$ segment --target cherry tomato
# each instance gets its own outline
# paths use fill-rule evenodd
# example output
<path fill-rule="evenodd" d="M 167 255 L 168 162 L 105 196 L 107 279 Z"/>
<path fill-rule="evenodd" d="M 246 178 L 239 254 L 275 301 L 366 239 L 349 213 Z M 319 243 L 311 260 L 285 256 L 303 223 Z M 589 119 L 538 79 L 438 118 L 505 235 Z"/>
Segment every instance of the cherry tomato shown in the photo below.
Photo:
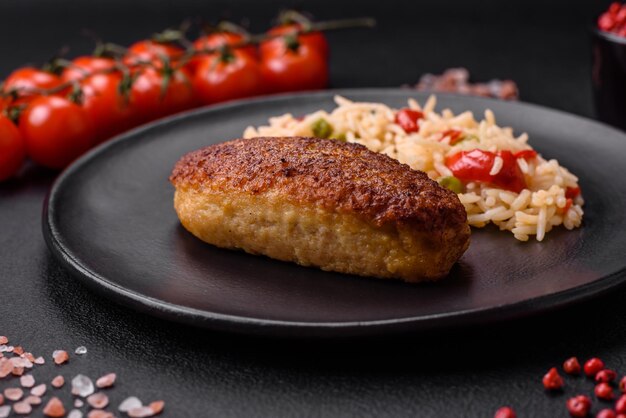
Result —
<path fill-rule="evenodd" d="M 11 101 L 9 97 L 4 97 L 0 96 L 0 112 L 4 111 L 7 107 L 9 107 Z"/>
<path fill-rule="evenodd" d="M 126 55 L 123 60 L 124 64 L 131 66 L 136 65 L 141 62 L 151 62 L 159 68 L 162 67 L 162 63 L 163 57 L 167 57 L 173 62 L 185 52 L 179 47 L 170 44 L 157 42 L 149 40 L 144 40 L 135 43 L 129 47 Z"/>
<path fill-rule="evenodd" d="M 395 119 L 395 123 L 402 127 L 402 128 L 406 133 L 419 132 L 419 125 L 418 120 L 424 117 L 423 113 L 419 111 L 407 108 L 403 108 L 397 112 Z"/>
<path fill-rule="evenodd" d="M 203 58 L 196 72 L 193 82 L 194 90 L 203 104 L 208 104 L 240 98 L 254 96 L 260 94 L 263 85 L 263 81 L 258 61 L 244 51 L 235 50 L 225 53 Z"/>
<path fill-rule="evenodd" d="M 514 157 L 517 159 L 531 160 L 537 157 L 537 152 L 533 150 L 524 150 L 514 153 Z"/>
<path fill-rule="evenodd" d="M 497 153 L 476 149 L 471 151 L 463 151 L 447 157 L 445 163 L 455 176 L 465 183 L 475 181 L 491 184 L 504 189 L 519 193 L 526 187 L 525 179 L 523 173 L 517 164 L 517 160 L 511 151 L 498 151 Z M 492 176 L 490 172 L 494 164 L 496 157 L 502 158 L 503 164 L 499 172 Z"/>
<path fill-rule="evenodd" d="M 195 49 L 214 49 L 225 45 L 228 46 L 234 46 L 246 40 L 246 36 L 242 34 L 230 32 L 217 32 L 199 37 L 193 44 Z M 252 45 L 242 47 L 236 49 L 245 52 L 249 54 L 253 58 L 257 58 L 257 53 L 256 48 Z"/>
<path fill-rule="evenodd" d="M 19 128 L 25 142 L 28 155 L 36 162 L 47 167 L 57 169 L 63 168 L 90 148 L 94 143 L 94 131 L 89 117 L 82 107 L 64 98 L 56 96 L 44 96 L 33 100 L 21 116 L 19 122 Z"/>
<path fill-rule="evenodd" d="M 278 38 L 272 41 L 272 48 L 266 48 L 261 53 L 261 71 L 264 79 L 271 91 L 279 92 L 322 89 L 328 85 L 328 68 L 327 61 L 322 55 L 307 44 L 293 44 L 284 38 Z"/>
<path fill-rule="evenodd" d="M 176 113 L 193 107 L 196 102 L 190 79 L 190 73 L 185 69 L 172 70 L 166 92 L 162 91 L 165 82 L 163 70 L 159 70 L 152 68 L 146 68 L 141 70 L 132 86 L 130 94 L 130 101 L 133 111 L 136 125 L 168 115 Z"/>
<path fill-rule="evenodd" d="M 323 58 L 327 59 L 329 54 L 329 49 L 327 40 L 324 34 L 318 31 L 313 31 L 311 32 L 303 33 L 297 36 L 297 39 L 300 44 L 305 44 L 310 48 L 318 52 Z M 275 26 L 266 33 L 271 36 L 285 35 L 294 34 L 303 27 L 302 25 L 295 23 L 289 24 Z M 267 49 L 273 49 L 276 47 L 273 43 L 280 42 L 280 38 L 274 38 L 261 43 L 260 48 L 262 53 Z"/>
<path fill-rule="evenodd" d="M 4 90 L 8 91 L 12 89 L 48 89 L 56 87 L 62 83 L 62 80 L 54 74 L 30 67 L 24 67 L 16 70 L 8 76 L 4 83 Z"/>
<path fill-rule="evenodd" d="M 84 56 L 76 58 L 72 61 L 72 65 L 64 69 L 63 73 L 61 75 L 62 80 L 65 82 L 77 80 L 84 78 L 87 74 L 99 71 L 107 70 L 115 67 L 115 62 L 113 59 L 107 58 L 88 56 Z"/>
<path fill-rule="evenodd" d="M 133 121 L 133 113 L 128 101 L 120 92 L 120 86 L 122 81 L 122 77 L 121 73 L 109 73 L 105 74 L 95 74 L 87 78 L 81 82 L 81 86 L 83 94 L 83 107 L 90 119 L 95 130 L 95 139 L 97 143 L 101 142 L 114 136 L 132 127 Z"/>
<path fill-rule="evenodd" d="M 0 114 L 0 181 L 5 180 L 15 175 L 22 165 L 26 155 L 24 142 L 18 129 L 10 119 Z"/>
<path fill-rule="evenodd" d="M 21 90 L 19 97 L 15 100 L 9 100 L 11 105 L 17 105 L 26 104 L 35 98 L 40 96 L 36 93 L 32 92 L 33 89 L 51 89 L 59 86 L 62 82 L 61 78 L 54 74 L 30 67 L 23 67 L 12 72 L 4 83 L 4 91 L 7 92 L 14 89 Z M 61 91 L 56 94 L 64 94 L 68 91 Z"/>

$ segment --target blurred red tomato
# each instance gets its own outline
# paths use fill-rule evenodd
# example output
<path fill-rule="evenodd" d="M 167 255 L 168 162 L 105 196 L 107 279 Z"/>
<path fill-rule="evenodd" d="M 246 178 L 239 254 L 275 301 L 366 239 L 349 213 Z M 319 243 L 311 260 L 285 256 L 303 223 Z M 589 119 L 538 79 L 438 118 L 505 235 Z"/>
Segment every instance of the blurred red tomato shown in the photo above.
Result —
<path fill-rule="evenodd" d="M 327 60 L 315 49 L 308 44 L 293 43 L 285 38 L 278 38 L 272 41 L 271 45 L 261 50 L 261 71 L 264 79 L 271 91 L 279 92 L 322 89 L 328 85 L 328 69 Z"/>
<path fill-rule="evenodd" d="M 115 62 L 113 59 L 107 58 L 88 56 L 84 56 L 76 58 L 72 61 L 72 65 L 64 69 L 63 73 L 61 75 L 62 80 L 65 82 L 77 80 L 83 78 L 89 74 L 94 72 L 107 70 L 115 67 Z"/>
<path fill-rule="evenodd" d="M 17 99 L 11 99 L 6 102 L 13 106 L 24 105 L 28 103 L 40 95 L 32 90 L 45 89 L 54 89 L 62 84 L 61 78 L 54 74 L 31 67 L 24 67 L 16 70 L 8 76 L 4 83 L 3 91 L 8 92 L 12 90 L 19 90 Z M 68 93 L 66 89 L 55 93 L 59 95 Z"/>
<path fill-rule="evenodd" d="M 25 148 L 20 132 L 13 122 L 7 117 L 0 115 L 0 181 L 5 180 L 15 175 L 22 165 L 26 155 Z"/>
<path fill-rule="evenodd" d="M 132 127 L 134 122 L 133 117 L 133 113 L 126 97 L 121 93 L 120 88 L 122 81 L 122 77 L 121 73 L 110 73 L 108 74 L 96 74 L 89 77 L 82 81 L 81 84 L 83 95 L 83 107 L 90 119 L 95 130 L 95 139 L 97 143 L 101 142 L 114 136 Z"/>
<path fill-rule="evenodd" d="M 133 111 L 134 125 L 139 124 L 195 107 L 196 101 L 190 79 L 190 74 L 185 68 L 174 70 L 168 75 L 167 88 L 165 79 L 166 75 L 163 71 L 152 68 L 145 68 L 140 71 L 132 86 L 130 94 L 130 103 Z"/>
<path fill-rule="evenodd" d="M 263 82 L 258 61 L 247 52 L 243 50 L 234 50 L 202 58 L 196 72 L 193 84 L 195 92 L 203 104 L 208 104 L 258 95 L 263 92 Z"/>
<path fill-rule="evenodd" d="M 308 45 L 311 49 L 316 51 L 325 58 L 328 58 L 329 52 L 328 42 L 324 34 L 318 31 L 311 31 L 313 32 L 302 33 L 297 36 L 297 41 L 301 44 Z M 292 24 L 288 24 L 276 26 L 268 31 L 268 35 L 273 36 L 295 34 L 297 31 L 303 29 L 301 24 L 294 23 Z M 260 46 L 261 52 L 262 54 L 265 49 L 272 49 L 276 47 L 274 43 L 281 41 L 280 36 L 279 38 L 275 38 L 262 42 Z"/>
<path fill-rule="evenodd" d="M 62 83 L 62 80 L 57 75 L 31 67 L 23 67 L 12 72 L 7 78 L 4 83 L 4 91 L 8 91 L 12 89 L 48 89 L 56 87 Z"/>
<path fill-rule="evenodd" d="M 207 49 L 216 49 L 225 46 L 233 46 L 243 42 L 246 38 L 244 34 L 229 32 L 216 32 L 199 37 L 193 44 L 194 49 L 198 50 Z M 203 54 L 192 58 L 189 62 L 188 67 L 194 74 L 202 60 L 211 54 Z M 255 46 L 251 45 L 237 49 L 250 55 L 251 57 L 256 59 L 258 54 Z"/>
<path fill-rule="evenodd" d="M 67 165 L 90 148 L 94 143 L 94 130 L 89 117 L 82 107 L 64 98 L 55 96 L 45 96 L 34 99 L 22 114 L 19 121 L 19 129 L 25 142 L 28 155 L 37 163 L 50 168 L 61 169 Z"/>
<path fill-rule="evenodd" d="M 133 44 L 129 47 L 126 55 L 123 60 L 124 64 L 132 66 L 142 62 L 150 62 L 158 68 L 162 67 L 163 58 L 168 58 L 171 62 L 175 62 L 184 52 L 184 50 L 177 46 L 165 43 L 160 43 L 150 40 L 143 40 Z"/>

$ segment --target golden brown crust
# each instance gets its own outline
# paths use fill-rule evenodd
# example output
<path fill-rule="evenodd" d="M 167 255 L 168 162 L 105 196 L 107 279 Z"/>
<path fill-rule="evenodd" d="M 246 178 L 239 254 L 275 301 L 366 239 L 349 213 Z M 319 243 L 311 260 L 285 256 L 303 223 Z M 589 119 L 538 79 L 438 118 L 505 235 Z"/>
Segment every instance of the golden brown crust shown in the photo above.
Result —
<path fill-rule="evenodd" d="M 353 214 L 378 226 L 390 223 L 409 225 L 425 231 L 440 231 L 446 228 L 464 228 L 467 222 L 466 213 L 457 196 L 428 178 L 426 174 L 415 170 L 383 154 L 373 152 L 361 145 L 317 138 L 295 137 L 258 137 L 247 139 L 238 139 L 210 146 L 187 154 L 176 165 L 170 178 L 174 187 L 193 188 L 201 191 L 244 192 L 254 195 L 269 192 L 278 192 L 296 204 L 313 204 L 329 210 Z"/>

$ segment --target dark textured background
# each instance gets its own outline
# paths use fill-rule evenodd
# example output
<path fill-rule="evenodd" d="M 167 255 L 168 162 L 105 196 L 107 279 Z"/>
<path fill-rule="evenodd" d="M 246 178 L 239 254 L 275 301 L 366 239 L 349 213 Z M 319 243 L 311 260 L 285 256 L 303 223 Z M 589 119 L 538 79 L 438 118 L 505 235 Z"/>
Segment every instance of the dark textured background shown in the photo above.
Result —
<path fill-rule="evenodd" d="M 90 352 L 60 369 L 48 364 L 34 371 L 37 380 L 48 380 L 59 372 L 68 378 L 81 371 L 93 377 L 116 370 L 120 380 L 111 394 L 114 406 L 126 395 L 135 394 L 144 400 L 165 399 L 167 417 L 288 416 L 376 416 L 489 417 L 501 404 L 513 404 L 521 417 L 565 417 L 564 400 L 578 391 L 591 393 L 592 384 L 584 379 L 568 379 L 565 394 L 546 396 L 539 381 L 547 369 L 571 355 L 600 356 L 619 371 L 626 374 L 626 292 L 623 287 L 600 299 L 534 318 L 494 326 L 377 340 L 299 342 L 248 338 L 208 332 L 156 320 L 100 299 L 68 276 L 51 258 L 40 233 L 41 206 L 55 173 L 30 168 L 16 180 L 0 185 L 0 333 L 37 354 L 49 355 L 55 349 L 86 345 Z M 475 79 L 510 78 L 518 82 L 524 100 L 591 117 L 588 30 L 594 15 L 609 3 L 597 1 L 424 1 L 344 2 L 323 0 L 314 2 L 162 0 L 123 1 L 47 0 L 4 0 L 0 6 L 0 77 L 22 64 L 42 62 L 64 45 L 71 47 L 71 55 L 90 51 L 91 41 L 82 35 L 86 29 L 108 40 L 125 44 L 189 17 L 250 19 L 252 30 L 262 30 L 280 6 L 299 5 L 321 18 L 367 15 L 378 18 L 378 29 L 330 33 L 332 50 L 332 83 L 334 87 L 393 86 L 416 82 L 422 72 L 438 72 L 449 66 L 467 66 Z M 0 380 L 0 389 L 16 384 Z"/>

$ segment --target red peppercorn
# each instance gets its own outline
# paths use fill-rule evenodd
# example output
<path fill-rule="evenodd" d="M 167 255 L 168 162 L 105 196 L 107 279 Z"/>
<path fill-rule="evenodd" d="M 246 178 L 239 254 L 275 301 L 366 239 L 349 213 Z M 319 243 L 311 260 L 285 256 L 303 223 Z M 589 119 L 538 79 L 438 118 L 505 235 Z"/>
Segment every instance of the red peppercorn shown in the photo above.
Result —
<path fill-rule="evenodd" d="M 590 359 L 585 363 L 584 368 L 585 374 L 589 377 L 594 378 L 597 373 L 605 368 L 604 362 L 600 359 L 595 357 Z"/>
<path fill-rule="evenodd" d="M 611 386 L 607 383 L 603 382 L 596 385 L 594 390 L 595 394 L 599 399 L 608 400 L 614 399 L 613 398 L 613 390 Z"/>
<path fill-rule="evenodd" d="M 615 404 L 615 409 L 617 413 L 626 413 L 626 395 L 623 395 L 619 397 Z"/>
<path fill-rule="evenodd" d="M 620 381 L 618 386 L 621 393 L 626 393 L 626 376 L 624 376 Z"/>
<path fill-rule="evenodd" d="M 550 390 L 556 390 L 561 389 L 564 383 L 562 378 L 555 367 L 553 367 L 545 374 L 542 380 L 545 389 Z"/>
<path fill-rule="evenodd" d="M 494 416 L 494 418 L 516 418 L 516 414 L 513 409 L 507 406 L 503 407 L 502 407 L 497 410 Z"/>
<path fill-rule="evenodd" d="M 591 402 L 590 398 L 584 395 L 579 395 L 574 397 L 567 400 L 566 405 L 569 412 L 572 417 L 586 417 L 589 412 L 591 408 Z"/>
<path fill-rule="evenodd" d="M 626 418 L 626 414 L 617 414 L 615 418 Z"/>
<path fill-rule="evenodd" d="M 572 357 L 568 359 L 563 363 L 563 368 L 564 370 L 567 374 L 576 375 L 580 374 L 581 370 L 581 367 L 577 357 Z"/>
<path fill-rule="evenodd" d="M 595 377 L 595 381 L 599 383 L 604 382 L 608 383 L 613 381 L 616 379 L 617 375 L 615 371 L 609 369 L 605 369 L 598 372 Z"/>
<path fill-rule="evenodd" d="M 600 411 L 597 413 L 596 418 L 616 418 L 616 414 L 613 410 L 609 409 L 604 409 Z"/>

